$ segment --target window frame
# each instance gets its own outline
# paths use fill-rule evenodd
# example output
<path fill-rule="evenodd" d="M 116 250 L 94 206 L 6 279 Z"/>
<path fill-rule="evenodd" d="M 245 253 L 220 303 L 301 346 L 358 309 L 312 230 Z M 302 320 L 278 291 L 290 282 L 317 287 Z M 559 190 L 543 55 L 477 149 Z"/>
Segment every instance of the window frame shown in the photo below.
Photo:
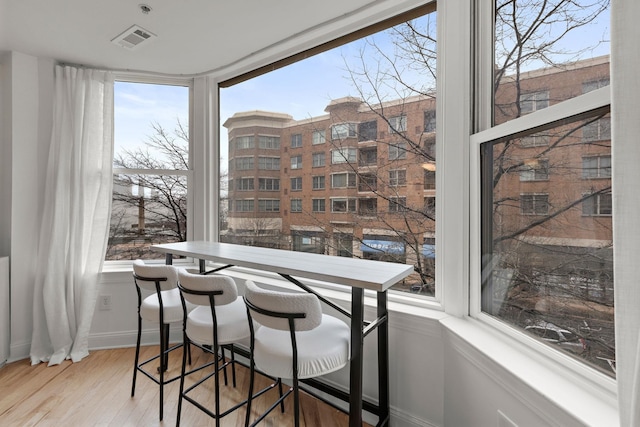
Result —
<path fill-rule="evenodd" d="M 197 234 L 196 230 L 200 230 L 203 221 L 194 213 L 194 201 L 197 197 L 196 192 L 201 190 L 195 182 L 200 170 L 196 170 L 194 158 L 198 155 L 200 148 L 195 142 L 197 135 L 193 130 L 195 121 L 194 104 L 200 100 L 200 94 L 196 94 L 194 90 L 195 83 L 193 78 L 167 77 L 160 77 L 148 75 L 132 74 L 124 72 L 114 72 L 114 82 L 122 82 L 126 83 L 177 86 L 187 88 L 188 92 L 188 129 L 188 168 L 183 170 L 149 169 L 112 168 L 112 178 L 118 174 L 131 175 L 159 175 L 184 176 L 187 180 L 187 199 L 186 232 L 187 240 L 193 240 Z M 132 268 L 133 260 L 105 260 L 103 262 L 103 272 L 125 268 Z M 157 258 L 148 261 L 153 262 L 164 259 L 159 253 Z M 184 261 L 177 260 L 177 264 L 190 263 L 190 260 Z M 218 171 L 218 167 L 215 167 L 214 171 Z"/>

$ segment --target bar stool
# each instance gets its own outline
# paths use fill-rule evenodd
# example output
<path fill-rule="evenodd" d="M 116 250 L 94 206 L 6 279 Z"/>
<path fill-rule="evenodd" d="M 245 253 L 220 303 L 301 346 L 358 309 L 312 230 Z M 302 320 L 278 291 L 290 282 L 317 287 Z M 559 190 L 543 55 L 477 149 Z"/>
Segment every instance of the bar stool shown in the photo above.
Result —
<path fill-rule="evenodd" d="M 183 307 L 177 286 L 178 276 L 176 267 L 166 265 L 147 265 L 141 260 L 135 260 L 133 264 L 133 274 L 138 300 L 138 328 L 131 394 L 134 398 L 137 374 L 139 371 L 160 386 L 159 401 L 159 420 L 163 419 L 164 385 L 179 379 L 180 374 L 168 379 L 164 375 L 168 368 L 168 361 L 169 353 L 181 347 L 183 342 L 169 348 L 169 332 L 171 323 L 183 322 Z M 143 319 L 147 321 L 159 324 L 160 340 L 160 353 L 145 361 L 139 362 L 140 345 Z M 146 368 L 146 365 L 159 358 L 158 378 Z M 141 289 L 154 292 L 142 300 Z M 189 346 L 186 350 L 190 357 Z"/>
<path fill-rule="evenodd" d="M 292 379 L 294 385 L 284 394 L 264 413 L 250 426 L 255 426 L 279 405 L 284 413 L 283 400 L 293 392 L 294 400 L 294 426 L 299 427 L 299 380 L 317 377 L 343 368 L 349 362 L 350 348 L 350 327 L 339 319 L 323 313 L 317 296 L 309 293 L 292 293 L 272 291 L 260 288 L 251 281 L 246 280 L 245 302 L 249 316 L 261 325 L 257 330 L 249 322 L 251 335 L 250 354 L 250 382 L 245 426 L 249 426 L 250 422 L 255 370 L 259 370 L 264 374 L 278 378 L 279 383 L 282 378 Z"/>
<path fill-rule="evenodd" d="M 234 280 L 227 276 L 194 274 L 181 270 L 178 274 L 179 281 L 178 285 L 183 305 L 189 302 L 196 307 L 190 312 L 184 311 L 183 326 L 184 344 L 193 345 L 214 356 L 213 361 L 186 372 L 186 353 L 183 357 L 176 426 L 179 426 L 183 399 L 188 401 L 214 419 L 216 427 L 220 427 L 220 420 L 224 417 L 245 404 L 245 400 L 221 412 L 220 406 L 220 386 L 219 371 L 224 370 L 225 385 L 227 385 L 227 366 L 232 365 L 232 385 L 236 386 L 235 364 L 234 343 L 248 339 L 250 335 L 249 320 L 243 300 L 238 298 L 238 292 Z M 214 411 L 209 409 L 194 397 L 189 396 L 190 392 L 212 377 L 214 378 Z M 213 372 L 198 380 L 185 390 L 185 377 L 212 365 L 214 366 Z M 230 361 L 225 362 L 225 347 L 231 351 Z"/>

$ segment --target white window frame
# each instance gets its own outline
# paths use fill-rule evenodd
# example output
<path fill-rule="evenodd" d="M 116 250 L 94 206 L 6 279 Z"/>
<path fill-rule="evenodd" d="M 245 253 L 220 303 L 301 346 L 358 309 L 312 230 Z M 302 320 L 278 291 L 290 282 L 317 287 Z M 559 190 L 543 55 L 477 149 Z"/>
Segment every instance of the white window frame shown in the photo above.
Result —
<path fill-rule="evenodd" d="M 258 191 L 280 191 L 280 179 L 272 177 L 258 177 Z M 261 184 L 265 184 L 262 187 Z"/>
<path fill-rule="evenodd" d="M 291 156 L 290 161 L 290 169 L 294 170 L 303 168 L 302 167 L 302 155 L 298 155 L 294 156 Z"/>
<path fill-rule="evenodd" d="M 303 178 L 300 176 L 290 177 L 290 191 L 295 192 L 302 191 L 303 189 Z M 295 187 L 294 185 L 295 182 Z"/>
<path fill-rule="evenodd" d="M 235 148 L 237 150 L 251 149 L 255 149 L 255 139 L 254 135 L 245 135 L 243 136 L 237 136 L 234 138 Z"/>
<path fill-rule="evenodd" d="M 298 213 L 302 212 L 302 199 L 300 198 L 294 198 L 290 199 L 290 212 L 294 213 Z M 294 207 L 294 203 L 295 205 L 295 210 Z"/>
<path fill-rule="evenodd" d="M 254 177 L 239 177 L 234 180 L 235 182 L 236 187 L 233 189 L 236 191 L 254 191 L 255 184 L 254 181 Z"/>
<path fill-rule="evenodd" d="M 312 167 L 325 167 L 326 165 L 326 153 L 324 152 L 314 152 L 316 153 L 312 153 Z M 316 160 L 320 160 L 319 159 L 323 160 L 320 162 L 316 162 Z"/>
<path fill-rule="evenodd" d="M 403 114 L 388 118 L 389 123 L 388 130 L 390 134 L 406 132 L 407 128 L 407 116 Z"/>
<path fill-rule="evenodd" d="M 317 145 L 324 144 L 326 141 L 325 130 L 314 130 L 312 134 L 312 145 Z"/>
<path fill-rule="evenodd" d="M 355 138 L 357 135 L 357 129 L 358 123 L 346 122 L 345 123 L 333 124 L 331 127 L 331 136 L 332 140 L 341 140 L 349 138 Z"/>
<path fill-rule="evenodd" d="M 203 192 L 202 186 L 195 181 L 200 177 L 201 170 L 196 168 L 197 163 L 194 159 L 201 153 L 202 146 L 194 141 L 201 136 L 194 131 L 194 104 L 200 102 L 204 94 L 196 94 L 194 89 L 195 83 L 193 78 L 170 78 L 147 76 L 119 72 L 114 74 L 114 81 L 142 84 L 171 85 L 187 87 L 189 91 L 189 118 L 188 122 L 189 130 L 189 138 L 188 147 L 189 151 L 188 160 L 189 164 L 187 170 L 139 169 L 113 168 L 112 176 L 120 174 L 131 175 L 139 174 L 185 176 L 187 180 L 187 240 L 192 240 L 196 237 L 200 237 L 203 226 L 203 221 L 194 214 L 194 202 Z M 125 268 L 130 268 L 134 260 L 105 260 L 103 264 L 103 272 Z M 158 254 L 157 260 L 163 260 L 162 254 Z M 216 173 L 220 169 L 217 165 L 214 169 Z M 179 265 L 185 262 L 177 261 Z M 219 193 L 215 192 L 216 198 Z"/>
<path fill-rule="evenodd" d="M 258 156 L 258 170 L 280 170 L 281 166 L 280 157 L 266 156 Z M 276 165 L 277 163 L 277 167 L 275 167 Z"/>
<path fill-rule="evenodd" d="M 357 160 L 357 148 L 353 147 L 344 147 L 331 150 L 331 164 L 336 164 L 355 163 Z"/>

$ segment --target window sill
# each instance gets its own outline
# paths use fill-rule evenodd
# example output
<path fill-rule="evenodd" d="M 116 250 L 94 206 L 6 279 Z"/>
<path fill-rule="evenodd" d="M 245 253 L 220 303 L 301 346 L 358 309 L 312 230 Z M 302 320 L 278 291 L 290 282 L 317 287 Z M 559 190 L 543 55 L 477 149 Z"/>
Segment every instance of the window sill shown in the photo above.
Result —
<path fill-rule="evenodd" d="M 494 378 L 506 372 L 514 376 L 530 389 L 526 390 L 519 388 L 511 390 L 513 383 L 505 382 L 505 388 L 510 390 L 526 405 L 533 408 L 542 407 L 547 416 L 559 421 L 559 425 L 574 425 L 577 420 L 585 425 L 602 426 L 619 425 L 616 384 L 614 379 L 606 376 L 567 356 L 536 342 L 529 343 L 518 340 L 482 321 L 468 317 L 462 318 L 448 317 L 441 320 L 443 331 L 452 333 L 451 345 L 488 375 Z"/>

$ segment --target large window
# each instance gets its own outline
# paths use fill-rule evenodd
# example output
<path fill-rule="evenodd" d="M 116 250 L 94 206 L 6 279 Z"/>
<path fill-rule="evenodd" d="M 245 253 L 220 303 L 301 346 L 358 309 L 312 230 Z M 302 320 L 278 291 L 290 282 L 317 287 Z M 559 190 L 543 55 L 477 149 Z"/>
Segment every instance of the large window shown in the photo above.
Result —
<path fill-rule="evenodd" d="M 614 376 L 615 350 L 611 162 L 611 140 L 608 92 L 602 89 L 609 84 L 608 1 L 547 2 L 495 0 L 495 57 L 490 70 L 494 77 L 493 114 L 486 124 L 490 132 L 478 132 L 473 138 L 480 142 L 481 186 L 481 288 L 479 305 L 482 312 L 518 329 L 543 343 L 601 370 L 608 375 Z M 598 101 L 589 107 L 578 96 Z"/>
<path fill-rule="evenodd" d="M 306 55 L 299 63 L 272 68 L 265 74 L 249 78 L 236 84 L 222 82 L 220 92 L 221 140 L 232 141 L 248 135 L 254 135 L 256 147 L 252 153 L 234 151 L 232 145 L 221 142 L 221 156 L 233 158 L 264 155 L 280 156 L 283 162 L 278 177 L 281 183 L 281 200 L 285 205 L 278 211 L 268 206 L 263 208 L 261 198 L 268 196 L 262 179 L 272 174 L 259 172 L 254 197 L 258 201 L 253 212 L 232 210 L 220 220 L 220 241 L 258 245 L 255 235 L 247 236 L 247 229 L 253 228 L 262 245 L 284 249 L 306 250 L 308 239 L 322 238 L 322 244 L 312 245 L 318 253 L 358 257 L 371 257 L 368 246 L 359 244 L 366 236 L 393 236 L 406 251 L 401 254 L 386 254 L 375 259 L 412 264 L 417 272 L 393 289 L 413 294 L 414 298 L 433 297 L 435 290 L 435 268 L 425 266 L 421 243 L 426 235 L 435 235 L 435 214 L 424 212 L 423 176 L 426 163 L 431 168 L 429 186 L 432 194 L 435 186 L 436 25 L 435 1 L 407 13 L 407 21 L 386 29 L 379 26 L 364 38 L 346 40 L 345 44 L 315 55 Z M 223 183 L 256 176 L 257 171 L 236 168 L 221 171 Z M 247 199 L 250 192 L 221 192 L 221 205 L 235 206 L 234 199 Z M 301 65 L 307 70 L 304 80 L 299 78 Z M 277 149 L 276 138 L 282 141 Z"/>
<path fill-rule="evenodd" d="M 189 221 L 188 202 L 188 182 L 190 178 L 189 141 L 189 87 L 117 81 L 114 88 L 114 176 L 113 197 L 108 245 L 106 255 L 107 261 L 162 258 L 161 256 L 148 250 L 149 244 L 182 241 L 187 239 L 187 229 Z"/>

